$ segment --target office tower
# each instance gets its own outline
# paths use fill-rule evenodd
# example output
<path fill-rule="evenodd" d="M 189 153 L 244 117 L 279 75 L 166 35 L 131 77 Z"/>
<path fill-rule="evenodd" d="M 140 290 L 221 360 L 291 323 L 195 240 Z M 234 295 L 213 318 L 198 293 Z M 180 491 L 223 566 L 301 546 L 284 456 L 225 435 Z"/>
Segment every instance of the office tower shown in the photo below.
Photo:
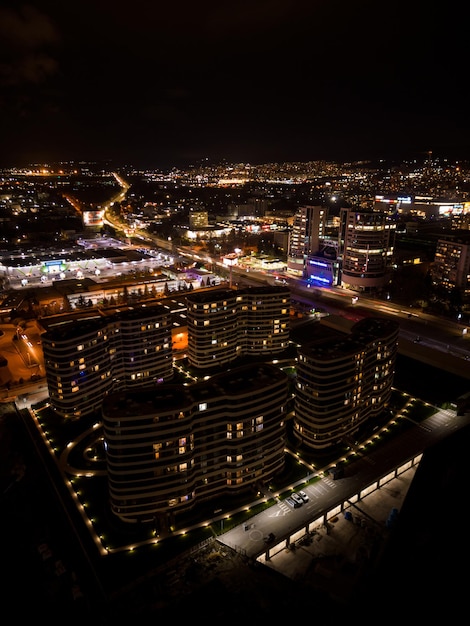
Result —
<path fill-rule="evenodd" d="M 244 355 L 261 356 L 267 357 L 278 354 L 289 346 L 290 289 L 283 286 L 260 286 L 241 289 L 217 289 L 201 292 L 193 292 L 187 295 L 188 343 L 188 360 L 191 365 L 200 369 L 208 369 L 222 366 L 233 362 L 236 358 Z"/>
<path fill-rule="evenodd" d="M 398 340 L 399 324 L 393 320 L 370 318 L 364 318 L 353 326 L 350 334 L 328 331 L 324 328 L 319 328 L 316 338 L 298 349 L 298 356 L 295 403 L 294 436 L 298 443 L 311 451 L 323 451 L 342 444 L 349 445 L 360 431 L 382 415 L 391 396 Z"/>
<path fill-rule="evenodd" d="M 470 232 L 467 230 L 460 230 L 440 237 L 437 243 L 434 261 L 431 263 L 430 270 L 431 279 L 434 287 L 446 293 L 454 306 L 458 309 L 461 304 L 470 302 Z"/>
<path fill-rule="evenodd" d="M 383 213 L 366 210 L 357 210 L 350 208 L 342 208 L 340 212 L 339 243 L 339 255 L 341 259 L 341 286 L 363 292 L 373 292 L 384 288 L 390 282 L 395 238 L 395 224 L 389 216 Z"/>
<path fill-rule="evenodd" d="M 138 389 L 112 393 L 104 398 L 102 409 L 110 500 L 112 512 L 124 522 L 153 521 L 162 529 L 167 529 L 173 517 L 203 502 L 224 495 L 237 494 L 258 487 L 283 470 L 286 439 L 286 405 L 288 397 L 288 377 L 283 371 L 272 365 L 259 363 L 247 365 L 190 385 L 165 383 L 150 390 Z"/>
<path fill-rule="evenodd" d="M 305 275 L 307 259 L 318 251 L 320 247 L 320 242 L 325 235 L 325 230 L 327 215 L 327 210 L 320 206 L 303 206 L 298 209 L 294 216 L 292 231 L 290 235 L 287 263 L 287 272 L 302 278 Z"/>
<path fill-rule="evenodd" d="M 42 319 L 46 331 L 42 336 L 45 369 L 51 407 L 64 419 L 78 419 L 99 410 L 104 397 L 112 391 L 131 388 L 137 385 L 141 387 L 153 387 L 158 383 L 173 379 L 171 318 L 167 308 L 162 303 L 154 303 L 144 306 L 111 308 Z"/>

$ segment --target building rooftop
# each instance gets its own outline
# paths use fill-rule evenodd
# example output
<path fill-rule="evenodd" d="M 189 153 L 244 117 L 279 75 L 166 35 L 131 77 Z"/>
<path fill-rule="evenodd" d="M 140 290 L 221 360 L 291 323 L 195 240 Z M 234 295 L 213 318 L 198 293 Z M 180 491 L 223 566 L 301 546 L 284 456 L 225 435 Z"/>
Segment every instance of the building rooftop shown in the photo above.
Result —
<path fill-rule="evenodd" d="M 219 396 L 238 396 L 241 392 L 248 396 L 254 390 L 283 379 L 287 379 L 287 375 L 281 370 L 273 365 L 261 363 L 253 363 L 213 376 L 210 380 L 195 383 L 189 386 L 181 384 L 162 383 L 151 389 L 136 389 L 112 393 L 105 397 L 103 404 L 103 412 L 116 418 L 130 416 L 143 415 L 151 411 L 160 411 L 164 412 L 191 406 L 199 402 L 204 402 L 208 399 Z"/>

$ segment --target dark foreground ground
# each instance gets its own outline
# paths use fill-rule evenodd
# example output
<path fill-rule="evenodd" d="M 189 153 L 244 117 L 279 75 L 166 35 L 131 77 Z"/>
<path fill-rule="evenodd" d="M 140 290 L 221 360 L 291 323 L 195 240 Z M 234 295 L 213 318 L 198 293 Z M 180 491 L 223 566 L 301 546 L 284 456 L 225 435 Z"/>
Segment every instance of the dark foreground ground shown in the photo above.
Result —
<path fill-rule="evenodd" d="M 208 623 L 249 624 L 271 619 L 276 622 L 309 618 L 309 622 L 321 626 L 360 621 L 367 624 L 390 624 L 414 619 L 420 624 L 440 614 L 449 623 L 455 623 L 466 602 L 470 545 L 466 514 L 469 473 L 468 469 L 469 431 L 461 431 L 425 453 L 400 512 L 399 520 L 377 562 L 371 565 L 366 584 L 361 586 L 361 595 L 346 603 L 335 600 L 333 579 L 330 593 L 313 589 L 308 580 L 293 581 L 262 565 L 251 563 L 212 540 L 200 552 L 173 564 L 164 571 L 155 568 L 150 554 L 134 583 L 112 589 L 101 577 L 110 574 L 83 555 L 80 539 L 73 535 L 65 512 L 58 506 L 55 494 L 15 414 L 0 415 L 0 512 L 3 534 L 1 565 L 3 609 L 21 623 L 33 615 L 51 622 L 113 624 L 134 618 L 137 624 L 150 624 L 163 619 L 178 623 L 194 618 Z M 407 359 L 399 359 L 395 387 L 438 405 L 454 400 L 470 389 L 470 382 Z"/>

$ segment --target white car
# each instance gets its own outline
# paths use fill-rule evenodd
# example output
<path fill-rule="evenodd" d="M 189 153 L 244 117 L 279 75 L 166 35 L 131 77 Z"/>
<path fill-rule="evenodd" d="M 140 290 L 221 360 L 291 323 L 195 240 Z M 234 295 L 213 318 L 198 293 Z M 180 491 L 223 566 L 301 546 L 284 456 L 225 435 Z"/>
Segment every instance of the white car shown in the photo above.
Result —
<path fill-rule="evenodd" d="M 308 502 L 309 500 L 309 498 L 305 491 L 302 490 L 297 492 L 300 497 L 303 501 L 304 502 Z"/>
<path fill-rule="evenodd" d="M 299 506 L 303 504 L 304 501 L 303 500 L 297 493 L 293 493 L 292 492 L 291 497 Z"/>

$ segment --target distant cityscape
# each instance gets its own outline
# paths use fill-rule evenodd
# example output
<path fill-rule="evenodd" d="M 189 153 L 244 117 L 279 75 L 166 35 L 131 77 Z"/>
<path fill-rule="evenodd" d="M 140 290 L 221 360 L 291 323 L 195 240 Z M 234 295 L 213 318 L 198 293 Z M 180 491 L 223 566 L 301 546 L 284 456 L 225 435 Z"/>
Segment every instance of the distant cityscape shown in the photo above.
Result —
<path fill-rule="evenodd" d="M 139 242 L 149 259 L 149 241 L 153 241 L 156 249 L 174 254 L 179 247 L 186 247 L 205 270 L 213 271 L 223 259 L 228 263 L 304 279 L 318 286 L 338 285 L 348 289 L 406 301 L 439 314 L 468 317 L 470 294 L 469 282 L 470 164 L 434 159 L 429 152 L 421 162 L 385 163 L 337 163 L 321 162 L 258 165 L 243 164 L 196 165 L 186 171 L 137 171 L 130 167 L 115 171 L 92 163 L 66 163 L 0 172 L 0 216 L 2 228 L 0 279 L 4 289 L 33 286 L 35 280 L 57 285 L 61 279 L 98 279 L 105 268 L 119 275 L 118 261 L 126 274 L 139 270 Z M 112 261 L 109 250 L 93 263 L 93 249 L 86 249 L 90 236 L 108 237 L 117 231 L 127 244 L 133 243 L 134 257 Z M 235 262 L 227 257 L 236 252 Z M 146 263 L 147 275 L 153 271 Z"/>
<path fill-rule="evenodd" d="M 28 341 L 27 324 L 33 319 L 40 329 L 41 359 L 30 361 L 39 347 L 24 353 L 46 384 L 50 412 L 67 423 L 101 416 L 104 426 L 92 448 L 106 462 L 110 509 L 121 523 L 150 523 L 168 534 L 175 519 L 199 502 L 261 488 L 284 469 L 286 443 L 312 455 L 348 446 L 388 415 L 396 360 L 399 324 L 378 315 L 356 322 L 347 333 L 320 327 L 306 344 L 292 348 L 290 326 L 302 311 L 292 299 L 290 285 L 300 284 L 313 294 L 322 289 L 343 290 L 354 302 L 362 296 L 391 301 L 465 325 L 470 323 L 470 164 L 435 160 L 430 153 L 419 163 L 313 163 L 196 165 L 186 171 L 152 172 L 80 162 L 0 171 L 0 280 L 1 284 L 0 327 L 14 328 L 16 342 Z M 3 364 L 1 385 L 10 388 L 11 380 Z"/>

